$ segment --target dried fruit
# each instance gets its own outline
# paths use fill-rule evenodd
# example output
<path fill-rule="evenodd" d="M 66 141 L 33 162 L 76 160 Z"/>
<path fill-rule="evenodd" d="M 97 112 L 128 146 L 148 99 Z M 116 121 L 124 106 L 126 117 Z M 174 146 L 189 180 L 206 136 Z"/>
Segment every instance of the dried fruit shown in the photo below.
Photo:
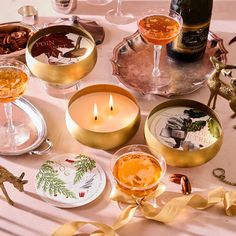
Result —
<path fill-rule="evenodd" d="M 0 55 L 3 54 L 8 54 L 17 51 L 21 50 L 25 47 L 30 36 L 32 36 L 33 32 L 27 29 L 24 30 L 16 28 L 12 31 L 7 31 L 6 29 L 1 32 L 1 28 L 0 31 Z"/>
<path fill-rule="evenodd" d="M 169 177 L 169 179 L 170 181 L 176 183 L 176 184 L 180 184 L 181 186 L 182 193 L 185 195 L 187 194 L 191 194 L 191 185 L 189 180 L 187 176 L 182 174 L 174 174 Z"/>

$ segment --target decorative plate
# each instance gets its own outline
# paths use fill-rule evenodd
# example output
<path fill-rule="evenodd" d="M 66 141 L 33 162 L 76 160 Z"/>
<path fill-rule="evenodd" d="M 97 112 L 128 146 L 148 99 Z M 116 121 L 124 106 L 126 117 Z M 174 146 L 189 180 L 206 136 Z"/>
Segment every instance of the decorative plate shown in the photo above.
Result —
<path fill-rule="evenodd" d="M 191 93 L 202 87 L 213 70 L 213 67 L 209 59 L 209 57 L 214 55 L 223 62 L 226 62 L 226 57 L 227 51 L 223 45 L 223 40 L 211 32 L 209 31 L 207 47 L 204 55 L 202 59 L 192 63 L 176 61 L 169 58 L 166 52 L 166 47 L 163 47 L 161 52 L 160 67 L 161 70 L 167 70 L 172 78 L 171 84 L 158 91 L 153 84 L 151 74 L 153 67 L 153 46 L 145 42 L 137 30 L 137 32 L 126 38 L 115 47 L 113 51 L 113 57 L 111 60 L 113 68 L 113 73 L 120 81 L 122 83 L 129 88 L 137 91 L 142 94 L 158 94 L 167 97 L 174 95 L 181 95 Z"/>
<path fill-rule="evenodd" d="M 105 187 L 106 183 L 106 179 L 105 174 L 103 170 L 98 163 L 97 164 L 94 160 L 87 156 L 82 154 L 61 154 L 54 158 L 46 161 L 39 169 L 35 179 L 35 185 L 37 193 L 42 197 L 42 199 L 58 207 L 65 208 L 69 208 L 81 206 L 91 202 L 97 198 L 103 191 Z"/>

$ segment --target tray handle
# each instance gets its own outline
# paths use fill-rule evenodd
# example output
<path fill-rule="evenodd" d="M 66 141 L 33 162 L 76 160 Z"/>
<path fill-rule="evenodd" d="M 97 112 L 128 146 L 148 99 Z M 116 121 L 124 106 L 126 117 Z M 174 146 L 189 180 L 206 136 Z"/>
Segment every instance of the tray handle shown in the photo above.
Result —
<path fill-rule="evenodd" d="M 47 146 L 42 150 L 34 150 L 29 152 L 29 155 L 43 155 L 48 154 L 51 149 L 53 146 L 52 142 L 48 139 L 50 138 L 46 138 L 44 141 L 45 144 L 46 142 Z"/>

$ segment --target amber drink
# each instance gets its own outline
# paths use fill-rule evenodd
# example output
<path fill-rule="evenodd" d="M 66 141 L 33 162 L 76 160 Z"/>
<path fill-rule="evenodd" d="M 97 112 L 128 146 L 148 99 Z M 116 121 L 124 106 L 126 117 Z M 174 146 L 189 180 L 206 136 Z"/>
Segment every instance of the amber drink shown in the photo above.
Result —
<path fill-rule="evenodd" d="M 162 15 L 152 15 L 141 19 L 138 23 L 140 34 L 150 43 L 152 43 L 158 45 L 165 45 L 175 39 L 179 33 L 180 29 L 180 24 L 175 19 L 168 16 Z"/>
<path fill-rule="evenodd" d="M 166 167 L 164 159 L 159 155 L 154 155 L 147 146 L 143 145 L 131 145 L 121 149 L 115 153 L 115 159 L 112 166 L 112 173 L 117 183 L 117 187 L 122 191 L 129 195 L 133 195 L 138 197 L 142 197 L 147 195 L 156 189 L 161 179 L 165 172 Z"/>
<path fill-rule="evenodd" d="M 20 69 L 13 67 L 9 67 L 5 66 L 7 67 L 1 67 L 0 70 L 0 102 L 6 103 L 7 102 L 11 102 L 15 100 L 21 96 L 24 93 L 28 79 L 28 75 Z"/>
<path fill-rule="evenodd" d="M 13 102 L 22 96 L 25 91 L 29 76 L 29 71 L 27 66 L 23 63 L 17 60 L 13 59 L 7 59 L 3 60 L 0 60 L 0 102 L 2 106 L 3 104 L 5 115 L 5 125 L 2 126 L 0 130 L 0 136 L 4 136 L 4 139 L 0 140 L 0 150 L 6 152 L 13 154 L 17 153 L 18 148 L 28 140 L 30 136 L 29 128 L 25 124 L 15 120 L 16 116 L 13 116 L 12 102 Z"/>
<path fill-rule="evenodd" d="M 182 25 L 182 19 L 181 15 L 176 12 L 172 10 L 166 9 L 156 9 L 152 10 L 146 11 L 144 16 L 137 22 L 138 28 L 141 35 L 147 43 L 154 45 L 153 64 L 151 75 L 151 80 L 152 88 L 150 92 L 160 93 L 158 91 L 163 88 L 167 86 L 171 83 L 172 77 L 168 72 L 163 70 L 159 68 L 161 50 L 162 46 L 167 44 L 173 41 L 177 37 L 180 32 Z M 146 69 L 149 70 L 149 68 Z"/>

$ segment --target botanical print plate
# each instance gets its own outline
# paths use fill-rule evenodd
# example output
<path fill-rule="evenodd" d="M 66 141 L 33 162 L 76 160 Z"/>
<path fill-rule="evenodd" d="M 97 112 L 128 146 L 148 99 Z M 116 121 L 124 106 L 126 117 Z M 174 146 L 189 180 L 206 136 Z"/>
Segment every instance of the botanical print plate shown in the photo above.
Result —
<path fill-rule="evenodd" d="M 65 208 L 69 208 L 81 206 L 91 202 L 97 198 L 103 191 L 105 187 L 106 183 L 106 177 L 104 172 L 100 165 L 88 156 L 81 154 L 63 154 L 51 159 L 46 161 L 39 169 L 36 176 L 35 181 L 35 185 L 37 193 L 46 201 L 58 207 Z"/>

